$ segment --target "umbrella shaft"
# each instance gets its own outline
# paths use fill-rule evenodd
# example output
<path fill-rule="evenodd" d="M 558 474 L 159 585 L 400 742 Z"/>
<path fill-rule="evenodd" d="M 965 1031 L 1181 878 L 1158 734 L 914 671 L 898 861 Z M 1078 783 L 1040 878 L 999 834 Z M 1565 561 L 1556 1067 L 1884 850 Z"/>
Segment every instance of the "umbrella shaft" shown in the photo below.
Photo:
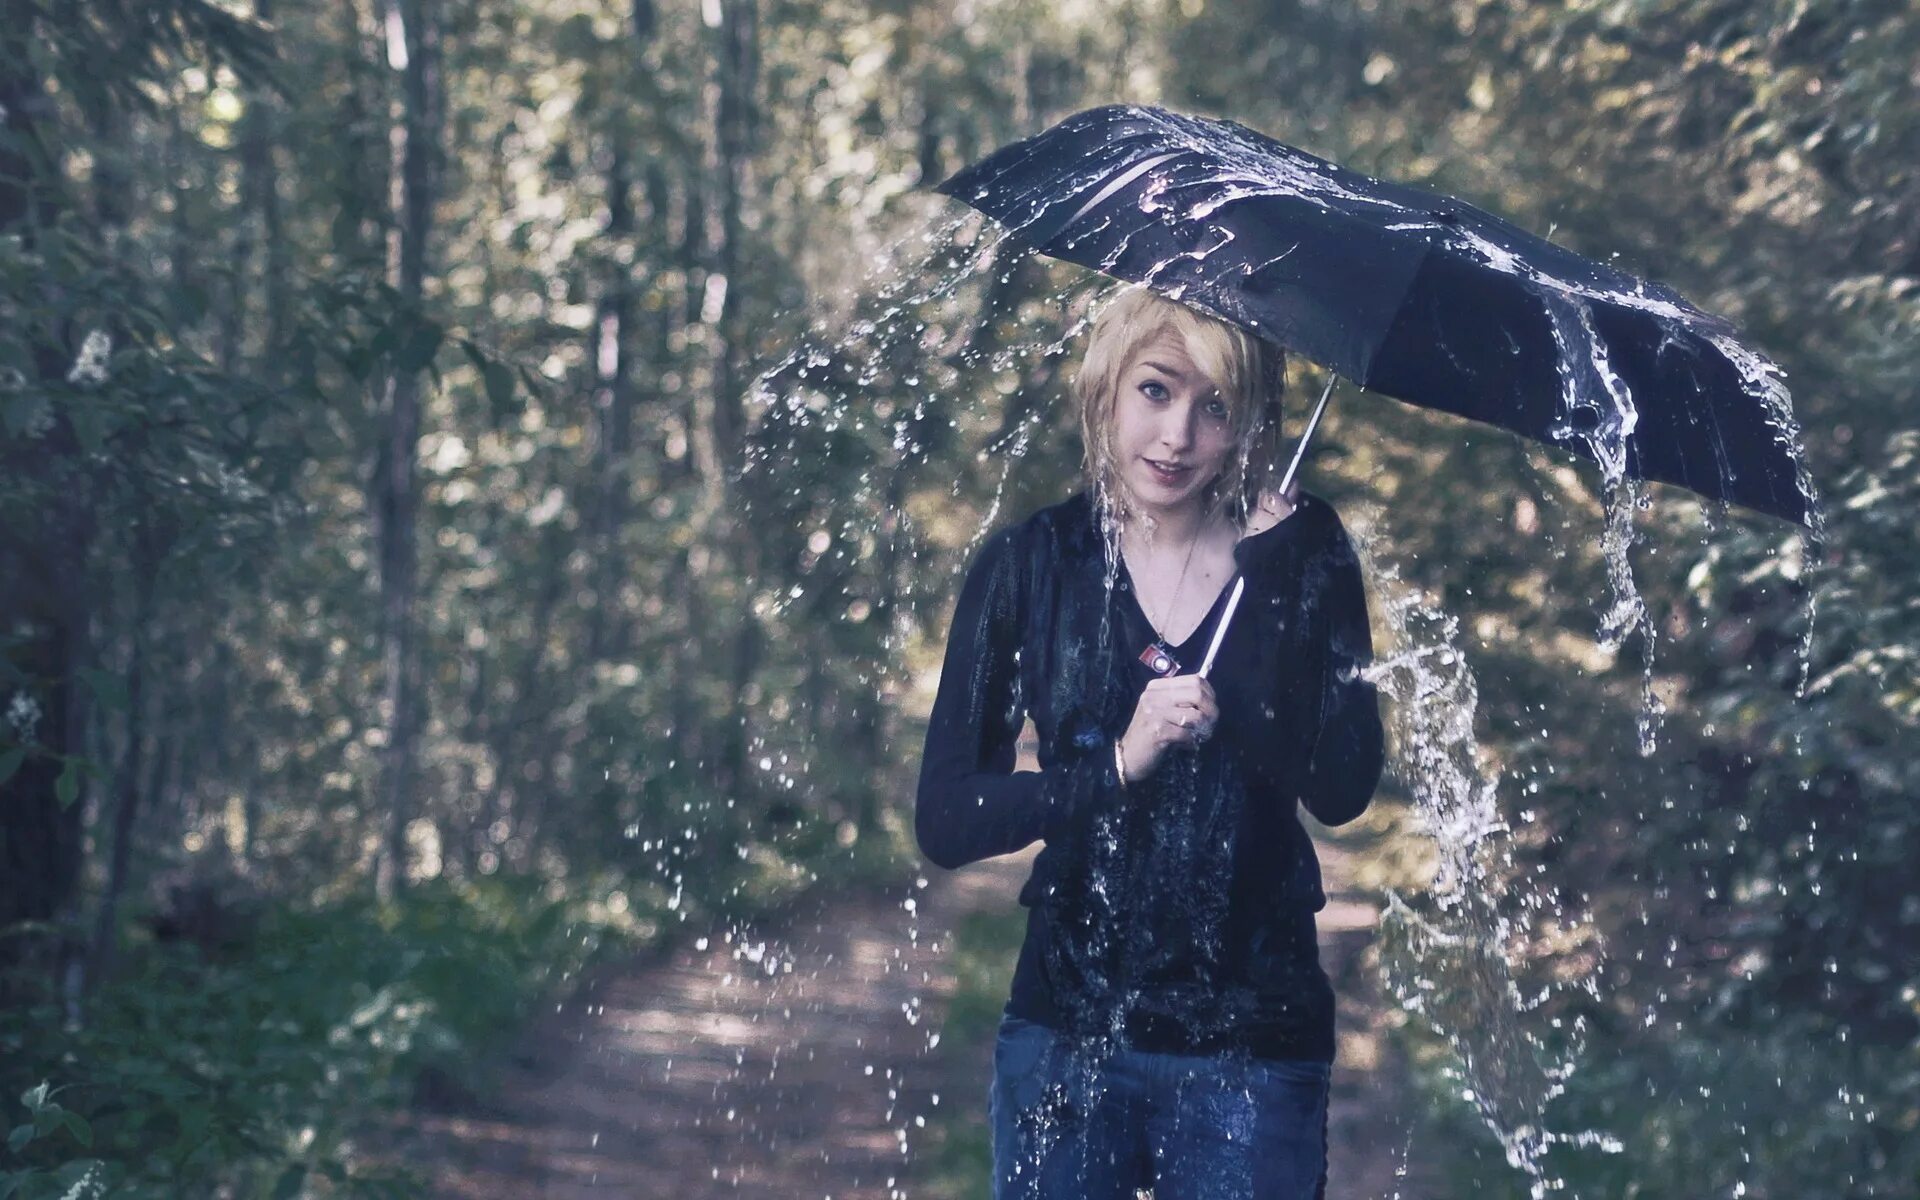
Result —
<path fill-rule="evenodd" d="M 1327 384 L 1311 416 L 1293 457 L 1281 482 L 1280 490 L 1283 495 L 1291 488 L 1300 465 L 1303 460 L 1307 447 L 1316 430 L 1330 398 L 1337 376 L 1329 373 Z"/>

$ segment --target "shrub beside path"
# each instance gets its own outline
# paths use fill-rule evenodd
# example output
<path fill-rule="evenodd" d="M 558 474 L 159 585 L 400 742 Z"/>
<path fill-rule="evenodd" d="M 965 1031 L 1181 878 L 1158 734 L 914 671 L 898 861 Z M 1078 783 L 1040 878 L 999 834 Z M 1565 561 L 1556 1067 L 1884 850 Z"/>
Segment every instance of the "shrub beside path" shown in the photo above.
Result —
<path fill-rule="evenodd" d="M 952 930 L 969 911 L 1012 908 L 1032 851 L 874 891 L 803 896 L 777 928 L 719 930 L 601 979 L 529 1031 L 486 1095 L 410 1115 L 400 1156 L 431 1179 L 433 1196 L 477 1200 L 631 1197 L 874 1200 L 945 1195 L 915 1168 L 949 1121 L 983 1121 L 991 1045 L 932 1049 L 956 985 L 946 952 Z M 1323 960 L 1340 996 L 1341 1041 L 1330 1113 L 1330 1200 L 1412 1200 L 1432 1193 L 1400 1174 L 1412 1140 L 1404 1065 L 1394 1052 L 1374 970 L 1365 959 L 1376 909 L 1346 884 L 1346 852 L 1328 845 L 1322 854 L 1331 903 L 1322 916 Z"/>

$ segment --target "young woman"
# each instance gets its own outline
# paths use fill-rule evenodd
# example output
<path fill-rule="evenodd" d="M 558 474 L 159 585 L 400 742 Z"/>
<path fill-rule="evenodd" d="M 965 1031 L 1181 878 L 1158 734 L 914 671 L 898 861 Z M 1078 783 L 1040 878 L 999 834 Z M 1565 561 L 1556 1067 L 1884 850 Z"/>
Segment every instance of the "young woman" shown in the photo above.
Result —
<path fill-rule="evenodd" d="M 1332 507 L 1308 493 L 1276 494 L 1282 354 L 1236 327 L 1138 288 L 1112 299 L 1096 319 L 1076 386 L 1085 446 L 1086 489 L 989 538 L 970 567 L 956 607 L 918 784 L 915 831 L 926 857 L 947 869 L 1045 841 L 1018 900 L 1029 909 L 1026 937 L 998 1037 L 989 1103 L 996 1197 L 1123 1197 L 1150 1186 L 1157 1200 L 1308 1199 L 1324 1195 L 1327 1085 L 1334 1046 L 1332 989 L 1318 962 L 1314 913 L 1325 905 L 1316 855 L 1296 813 L 1298 802 L 1329 826 L 1352 820 L 1368 805 L 1382 769 L 1382 734 L 1375 689 L 1355 673 L 1372 655 L 1366 601 L 1355 554 Z M 1197 675 L 1237 576 L 1246 585 L 1208 676 Z M 1016 738 L 1029 715 L 1037 729 L 1039 771 L 1014 771 Z"/>

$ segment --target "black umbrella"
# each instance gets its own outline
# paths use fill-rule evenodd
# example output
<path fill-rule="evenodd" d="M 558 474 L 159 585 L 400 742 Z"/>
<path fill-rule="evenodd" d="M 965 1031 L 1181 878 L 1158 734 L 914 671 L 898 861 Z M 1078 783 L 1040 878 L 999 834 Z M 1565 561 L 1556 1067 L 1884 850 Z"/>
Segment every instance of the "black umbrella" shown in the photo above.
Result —
<path fill-rule="evenodd" d="M 1796 450 L 1798 434 L 1780 369 L 1738 340 L 1729 323 L 1698 310 L 1670 289 L 1612 270 L 1454 198 L 1367 178 L 1234 123 L 1133 106 L 1106 106 L 1079 113 L 960 172 L 938 188 L 1006 224 L 1018 238 L 1044 253 L 1150 287 L 1312 358 L 1369 390 L 1490 423 L 1599 461 L 1610 473 L 1661 480 L 1807 525 L 1814 519 L 1814 489 Z"/>

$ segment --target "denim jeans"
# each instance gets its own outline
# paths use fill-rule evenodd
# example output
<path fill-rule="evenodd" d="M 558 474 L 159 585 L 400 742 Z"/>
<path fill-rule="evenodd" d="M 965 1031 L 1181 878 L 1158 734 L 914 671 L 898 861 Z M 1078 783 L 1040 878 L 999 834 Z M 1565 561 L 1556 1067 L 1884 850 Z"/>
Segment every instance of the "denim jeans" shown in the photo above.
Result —
<path fill-rule="evenodd" d="M 1155 1200 L 1321 1200 L 1325 1189 L 1326 1117 L 1331 1064 L 1315 1061 L 1183 1056 L 1120 1048 L 1101 1061 L 1088 1045 L 1033 1022 L 1004 1013 L 997 1038 L 989 1104 L 995 1200 L 1134 1200 L 1136 1189 L 1152 1188 Z"/>

